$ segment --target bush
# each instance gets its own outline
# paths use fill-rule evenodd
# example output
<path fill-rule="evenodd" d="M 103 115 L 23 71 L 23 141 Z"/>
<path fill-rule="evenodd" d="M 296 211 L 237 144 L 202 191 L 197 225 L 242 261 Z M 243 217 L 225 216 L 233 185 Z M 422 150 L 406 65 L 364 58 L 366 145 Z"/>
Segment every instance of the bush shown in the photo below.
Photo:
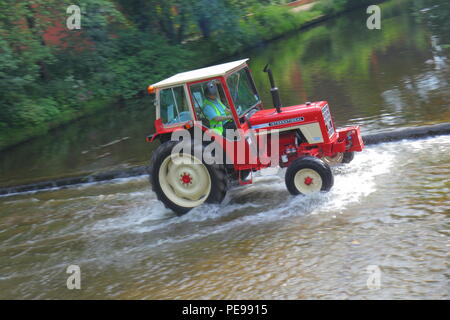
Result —
<path fill-rule="evenodd" d="M 126 99 L 134 96 L 140 92 L 145 90 L 148 85 L 157 81 L 175 72 L 188 68 L 190 59 L 192 55 L 190 52 L 178 45 L 170 45 L 165 39 L 158 35 L 136 31 L 120 34 L 112 45 L 114 50 L 110 52 L 104 70 L 100 73 L 96 74 L 90 82 L 90 86 L 97 92 L 100 86 L 106 89 L 106 94 L 112 96 L 119 96 Z"/>
<path fill-rule="evenodd" d="M 17 108 L 16 115 L 14 123 L 17 126 L 31 126 L 40 124 L 48 122 L 58 117 L 60 111 L 57 107 L 57 102 L 50 98 L 43 98 L 39 99 L 33 100 L 28 99 L 23 101 Z"/>

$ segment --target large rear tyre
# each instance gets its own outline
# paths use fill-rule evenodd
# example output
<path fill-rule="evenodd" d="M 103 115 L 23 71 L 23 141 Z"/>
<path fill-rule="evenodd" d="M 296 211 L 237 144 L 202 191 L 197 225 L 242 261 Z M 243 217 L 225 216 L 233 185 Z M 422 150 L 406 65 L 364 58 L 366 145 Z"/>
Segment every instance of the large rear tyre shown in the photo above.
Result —
<path fill-rule="evenodd" d="M 158 199 L 168 208 L 172 210 L 179 215 L 184 214 L 205 202 L 210 203 L 221 203 L 226 194 L 228 186 L 228 180 L 223 165 L 213 164 L 206 164 L 203 160 L 199 159 L 194 155 L 203 155 L 203 146 L 199 144 L 192 147 L 190 152 L 185 153 L 181 151 L 178 153 L 172 153 L 173 148 L 180 142 L 174 141 L 167 141 L 159 146 L 153 153 L 150 165 L 148 169 L 150 182 L 153 190 L 156 194 Z"/>
<path fill-rule="evenodd" d="M 316 157 L 306 156 L 297 159 L 293 161 L 286 171 L 285 180 L 287 188 L 292 195 L 297 195 L 301 194 L 304 195 L 319 192 L 326 192 L 330 190 L 333 185 L 334 181 L 333 175 L 329 165 Z"/>

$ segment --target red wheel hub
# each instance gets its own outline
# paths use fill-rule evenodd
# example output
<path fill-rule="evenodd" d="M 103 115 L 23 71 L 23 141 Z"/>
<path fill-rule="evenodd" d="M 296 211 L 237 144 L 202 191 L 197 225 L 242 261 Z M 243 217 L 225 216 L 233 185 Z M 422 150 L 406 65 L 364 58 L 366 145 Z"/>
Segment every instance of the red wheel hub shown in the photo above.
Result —
<path fill-rule="evenodd" d="M 192 181 L 192 179 L 190 175 L 186 173 L 184 173 L 181 177 L 181 181 L 185 184 L 190 184 Z"/>
<path fill-rule="evenodd" d="M 309 185 L 313 183 L 313 179 L 312 178 L 308 176 L 308 177 L 305 178 L 304 183 L 307 185 Z"/>

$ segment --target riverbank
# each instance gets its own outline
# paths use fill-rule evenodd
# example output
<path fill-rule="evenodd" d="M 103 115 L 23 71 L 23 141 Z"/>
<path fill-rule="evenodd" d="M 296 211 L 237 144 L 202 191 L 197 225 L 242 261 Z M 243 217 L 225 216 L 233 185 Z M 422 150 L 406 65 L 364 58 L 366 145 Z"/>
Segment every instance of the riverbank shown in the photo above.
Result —
<path fill-rule="evenodd" d="M 69 110 L 55 118 L 51 122 L 45 123 L 41 123 L 36 126 L 27 126 L 14 128 L 0 129 L 0 151 L 4 150 L 30 140 L 33 138 L 46 134 L 53 129 L 66 125 L 83 117 L 92 115 L 105 109 L 116 101 L 114 99 L 100 99 L 84 103 L 79 110 Z"/>
<path fill-rule="evenodd" d="M 105 76 L 116 80 L 117 85 L 113 88 L 111 83 L 107 83 L 103 88 L 93 76 L 93 80 L 87 79 L 80 85 L 81 80 L 63 79 L 61 83 L 51 84 L 51 90 L 47 92 L 43 86 L 32 96 L 26 98 L 21 106 L 18 101 L 17 113 L 12 116 L 10 121 L 6 120 L 0 120 L 0 151 L 49 132 L 50 130 L 103 110 L 111 105 L 114 101 L 127 99 L 137 94 L 142 94 L 146 85 L 177 72 L 201 67 L 221 61 L 248 49 L 278 38 L 292 32 L 304 29 L 342 13 L 374 1 L 363 1 L 355 5 L 347 1 L 337 4 L 332 1 L 317 1 L 316 6 L 309 3 L 307 8 L 303 6 L 288 6 L 272 5 L 264 7 L 260 6 L 242 16 L 236 23 L 236 30 L 229 30 L 221 34 L 212 35 L 206 39 L 201 37 L 176 46 L 164 44 L 161 50 L 176 50 L 177 54 L 165 58 L 164 63 L 157 63 L 147 69 L 137 70 L 149 59 L 143 52 L 142 56 L 130 61 L 123 58 L 118 59 L 118 66 L 111 68 Z M 86 91 L 92 100 L 72 98 L 76 101 L 70 101 L 73 89 L 82 91 L 77 95 L 86 96 Z M 58 97 L 51 96 L 47 99 L 41 99 L 40 91 L 52 95 L 53 91 Z M 142 47 L 151 46 L 154 42 L 143 42 Z M 160 52 L 155 56 L 161 56 Z"/>

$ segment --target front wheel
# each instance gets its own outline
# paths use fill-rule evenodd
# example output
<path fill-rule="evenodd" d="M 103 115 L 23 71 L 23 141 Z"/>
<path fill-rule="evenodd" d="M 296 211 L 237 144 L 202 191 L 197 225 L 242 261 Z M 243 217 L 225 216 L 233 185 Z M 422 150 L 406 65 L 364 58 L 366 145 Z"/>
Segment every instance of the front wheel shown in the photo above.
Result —
<path fill-rule="evenodd" d="M 332 172 L 328 164 L 315 157 L 306 156 L 294 160 L 291 165 L 287 169 L 285 179 L 287 188 L 292 195 L 296 195 L 301 194 L 305 195 L 322 191 L 323 192 L 329 191 L 333 185 L 334 181 Z"/>
<path fill-rule="evenodd" d="M 354 152 L 339 152 L 331 156 L 326 156 L 321 159 L 326 163 L 331 166 L 333 166 L 344 163 L 349 163 L 353 160 L 354 156 Z"/>

